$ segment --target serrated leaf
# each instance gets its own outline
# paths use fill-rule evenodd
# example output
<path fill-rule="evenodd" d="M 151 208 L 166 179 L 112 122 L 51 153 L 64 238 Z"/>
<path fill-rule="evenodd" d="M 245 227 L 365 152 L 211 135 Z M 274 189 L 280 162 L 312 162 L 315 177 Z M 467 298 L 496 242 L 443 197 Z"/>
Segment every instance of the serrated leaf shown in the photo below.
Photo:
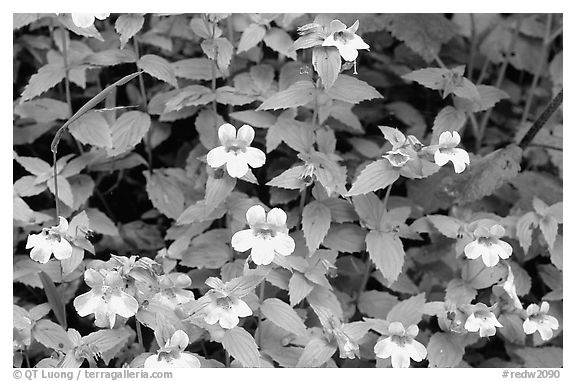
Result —
<path fill-rule="evenodd" d="M 465 349 L 463 344 L 459 338 L 453 334 L 441 332 L 436 332 L 431 337 L 427 347 L 427 358 L 429 362 L 429 367 L 436 368 L 449 368 L 456 367 L 462 360 Z"/>
<path fill-rule="evenodd" d="M 245 367 L 261 367 L 261 360 L 257 345 L 254 339 L 247 331 L 242 328 L 237 326 L 230 330 L 226 330 L 222 339 L 222 344 L 225 350 Z"/>
<path fill-rule="evenodd" d="M 86 212 L 90 221 L 90 229 L 98 233 L 106 235 L 115 236 L 119 235 L 118 229 L 112 220 L 102 212 L 98 209 L 94 208 L 89 208 L 91 209 L 86 209 Z"/>
<path fill-rule="evenodd" d="M 173 69 L 169 62 L 165 59 L 159 56 L 151 54 L 148 54 L 143 56 L 138 60 L 137 64 L 140 69 L 152 76 L 165 82 L 166 82 L 175 87 L 178 88 L 177 80 Z"/>
<path fill-rule="evenodd" d="M 470 304 L 477 294 L 476 288 L 475 289 L 461 279 L 453 279 L 448 282 L 446 287 L 446 291 L 445 300 L 456 305 Z"/>
<path fill-rule="evenodd" d="M 221 104 L 235 105 L 245 105 L 250 103 L 254 101 L 255 97 L 251 95 L 244 94 L 237 89 L 233 87 L 229 86 L 221 86 L 216 91 L 216 101 Z"/>
<path fill-rule="evenodd" d="M 404 263 L 405 252 L 401 240 L 393 233 L 389 233 L 372 230 L 366 236 L 366 247 L 371 259 L 382 273 L 385 279 L 392 282 L 398 279 Z"/>
<path fill-rule="evenodd" d="M 324 92 L 332 99 L 354 104 L 360 103 L 365 100 L 384 98 L 376 89 L 365 82 L 351 76 L 340 74 L 337 78 L 332 87 L 331 87 Z"/>
<path fill-rule="evenodd" d="M 457 26 L 441 14 L 386 14 L 382 16 L 381 21 L 387 30 L 391 32 L 393 36 L 406 43 L 406 45 L 419 54 L 428 62 L 431 62 L 439 52 L 442 45 L 450 40 L 457 32 Z"/>
<path fill-rule="evenodd" d="M 106 364 L 119 353 L 122 348 L 126 345 L 131 334 L 131 330 L 126 327 L 116 329 L 104 329 L 91 333 L 82 339 L 84 344 L 93 345 L 97 350 L 97 351 L 102 353 L 102 358 Z"/>
<path fill-rule="evenodd" d="M 233 46 L 228 39 L 221 37 L 218 38 L 205 40 L 200 44 L 205 54 L 212 60 L 216 60 L 218 67 L 221 71 L 226 71 L 230 64 L 233 52 Z"/>
<path fill-rule="evenodd" d="M 31 118 L 40 123 L 48 123 L 59 119 L 64 120 L 70 118 L 70 111 L 67 104 L 64 102 L 49 98 L 41 98 L 35 100 L 26 102 L 19 104 L 14 107 L 14 113 L 18 115 L 22 118 Z"/>
<path fill-rule="evenodd" d="M 219 269 L 232 258 L 232 252 L 229 246 L 222 242 L 214 242 L 212 243 L 203 243 L 192 246 L 181 254 L 182 258 L 180 262 L 181 265 L 193 268 Z"/>
<path fill-rule="evenodd" d="M 314 287 L 302 274 L 298 272 L 294 272 L 289 282 L 288 286 L 290 301 L 290 306 L 294 306 L 307 297 Z"/>
<path fill-rule="evenodd" d="M 426 302 L 426 298 L 424 293 L 422 293 L 402 301 L 395 305 L 388 314 L 386 319 L 390 322 L 399 321 L 406 327 L 420 322 L 424 310 L 424 306 Z"/>
<path fill-rule="evenodd" d="M 502 313 L 498 316 L 498 320 L 503 326 L 498 329 L 498 333 L 504 336 L 510 342 L 515 344 L 524 345 L 525 343 L 526 335 L 523 328 L 523 321 L 518 314 L 510 313 Z"/>
<path fill-rule="evenodd" d="M 330 209 L 332 221 L 339 223 L 350 222 L 358 220 L 358 216 L 354 209 L 354 206 L 348 202 L 344 200 L 336 198 L 329 198 L 321 201 L 322 203 Z"/>
<path fill-rule="evenodd" d="M 306 240 L 306 244 L 310 252 L 314 252 L 319 247 L 329 230 L 331 221 L 331 214 L 330 209 L 323 204 L 317 201 L 313 201 L 304 207 L 302 219 L 302 224 L 304 235 Z"/>
<path fill-rule="evenodd" d="M 234 119 L 238 120 L 244 123 L 248 124 L 253 127 L 268 128 L 275 124 L 277 117 L 271 113 L 266 111 L 244 110 L 246 111 L 241 111 L 230 113 L 230 117 Z"/>
<path fill-rule="evenodd" d="M 248 50 L 256 46 L 264 37 L 266 33 L 266 29 L 262 25 L 256 24 L 250 24 L 243 32 L 238 45 L 237 54 Z"/>
<path fill-rule="evenodd" d="M 191 58 L 172 62 L 171 65 L 176 76 L 177 77 L 195 80 L 210 80 L 214 77 L 217 78 L 221 78 L 222 74 L 218 68 L 213 66 L 213 62 L 206 58 Z"/>
<path fill-rule="evenodd" d="M 47 64 L 39 69 L 36 74 L 32 75 L 22 94 L 21 102 L 29 100 L 41 94 L 50 89 L 62 81 L 65 77 L 65 70 L 63 66 L 55 64 Z"/>
<path fill-rule="evenodd" d="M 229 176 L 225 176 L 219 179 L 212 177 L 208 177 L 206 184 L 206 194 L 205 196 L 206 204 L 212 207 L 215 207 L 223 203 L 226 198 L 230 195 L 234 188 L 236 184 L 237 180 Z"/>
<path fill-rule="evenodd" d="M 177 182 L 162 170 L 156 169 L 154 172 L 144 171 L 143 174 L 146 179 L 146 190 L 149 198 L 155 208 L 168 217 L 173 219 L 177 219 L 183 211 L 184 207 L 185 198 L 183 193 Z"/>
<path fill-rule="evenodd" d="M 459 100 L 458 104 L 459 108 L 463 108 L 472 112 L 484 111 L 495 106 L 495 104 L 504 99 L 508 99 L 509 95 L 504 91 L 492 86 L 484 85 L 475 85 L 479 98 L 474 101 L 463 100 Z"/>
<path fill-rule="evenodd" d="M 123 49 L 129 40 L 131 38 L 138 33 L 141 29 L 144 23 L 144 16 L 137 14 L 121 14 L 117 19 L 115 23 L 115 29 L 120 35 L 121 49 Z"/>
<path fill-rule="evenodd" d="M 304 188 L 305 184 L 301 177 L 303 175 L 305 167 L 304 165 L 299 165 L 288 169 L 265 184 L 271 186 L 287 189 L 299 189 Z"/>
<path fill-rule="evenodd" d="M 280 327 L 299 336 L 303 337 L 307 337 L 306 326 L 302 320 L 294 310 L 294 309 L 284 302 L 276 298 L 268 298 L 261 304 L 260 308 L 265 317 Z"/>
<path fill-rule="evenodd" d="M 385 211 L 385 207 L 378 197 L 373 193 L 367 193 L 369 194 L 354 196 L 352 199 L 354 208 L 359 217 L 362 226 L 364 226 L 370 229 L 377 229 L 380 223 L 382 216 Z"/>
<path fill-rule="evenodd" d="M 347 193 L 346 196 L 352 196 L 364 194 L 384 188 L 395 182 L 400 176 L 399 171 L 394 168 L 387 159 L 381 159 L 367 165 L 356 179 L 353 185 Z"/>
<path fill-rule="evenodd" d="M 295 83 L 286 89 L 273 95 L 260 105 L 257 109 L 257 111 L 263 110 L 278 109 L 283 109 L 305 105 L 313 100 L 315 95 L 316 90 L 314 84 L 310 81 L 300 81 Z"/>
<path fill-rule="evenodd" d="M 40 158 L 23 156 L 17 155 L 13 158 L 29 172 L 36 176 L 39 176 L 48 174 L 52 171 L 52 167 L 47 163 Z"/>
<path fill-rule="evenodd" d="M 112 139 L 112 148 L 107 150 L 108 156 L 116 156 L 129 150 L 136 146 L 140 142 L 147 132 L 150 127 L 151 121 L 150 116 L 146 113 L 138 111 L 128 111 L 119 117 L 110 128 Z"/>
<path fill-rule="evenodd" d="M 443 132 L 450 131 L 455 131 L 460 132 L 464 126 L 467 120 L 466 115 L 464 112 L 451 106 L 446 106 L 439 112 L 434 120 L 433 126 L 432 128 L 433 132 L 432 143 L 437 145 L 439 137 Z"/>
<path fill-rule="evenodd" d="M 459 233 L 461 228 L 463 224 L 457 219 L 453 217 L 441 215 L 430 215 L 426 217 L 434 226 L 440 233 L 449 238 L 455 239 L 459 237 Z"/>
<path fill-rule="evenodd" d="M 345 223 L 343 224 L 332 224 L 328 233 L 324 240 L 324 246 L 337 251 L 351 253 L 364 251 L 365 247 L 365 243 L 366 231 L 361 227 L 356 224 Z"/>
<path fill-rule="evenodd" d="M 341 69 L 341 57 L 339 51 L 334 47 L 329 47 L 317 46 L 313 48 L 312 55 L 312 61 L 314 68 L 319 75 L 325 88 L 330 89 L 335 82 Z"/>
<path fill-rule="evenodd" d="M 293 40 L 287 32 L 280 28 L 272 27 L 268 31 L 264 37 L 264 41 L 266 45 L 275 51 L 292 59 L 296 60 L 297 57 L 295 51 L 292 51 L 291 48 L 293 44 Z"/>
<path fill-rule="evenodd" d="M 402 76 L 403 79 L 416 82 L 424 86 L 433 90 L 440 90 L 444 89 L 445 84 L 447 76 L 451 72 L 447 69 L 441 68 L 424 68 L 413 71 Z"/>
<path fill-rule="evenodd" d="M 497 283 L 503 282 L 506 278 L 508 270 L 506 265 L 500 262 L 494 267 L 486 267 L 480 257 L 474 260 L 467 260 L 462 267 L 462 279 L 470 286 L 476 289 L 481 289 L 489 287 Z"/>
<path fill-rule="evenodd" d="M 315 337 L 309 341 L 301 355 L 295 367 L 302 368 L 308 368 L 319 367 L 327 362 L 337 350 L 337 347 L 329 343 L 323 338 L 317 338 Z"/>
<path fill-rule="evenodd" d="M 95 111 L 89 111 L 69 125 L 69 130 L 72 135 L 83 144 L 89 144 L 97 147 L 106 148 L 112 148 L 112 136 L 110 128 L 103 114 Z"/>
<path fill-rule="evenodd" d="M 72 190 L 71 186 L 69 182 L 65 177 L 59 175 L 55 178 L 58 183 L 58 198 L 68 206 L 73 209 L 74 203 L 74 194 Z M 52 176 L 46 183 L 50 191 L 55 195 L 55 182 Z"/>
<path fill-rule="evenodd" d="M 358 300 L 358 310 L 363 314 L 373 318 L 385 319 L 392 308 L 398 303 L 398 299 L 394 296 L 386 292 L 371 290 L 370 291 L 362 292 Z"/>
<path fill-rule="evenodd" d="M 47 319 L 42 319 L 35 324 L 32 330 L 32 337 L 46 347 L 58 351 L 65 351 L 74 347 L 63 327 Z"/>

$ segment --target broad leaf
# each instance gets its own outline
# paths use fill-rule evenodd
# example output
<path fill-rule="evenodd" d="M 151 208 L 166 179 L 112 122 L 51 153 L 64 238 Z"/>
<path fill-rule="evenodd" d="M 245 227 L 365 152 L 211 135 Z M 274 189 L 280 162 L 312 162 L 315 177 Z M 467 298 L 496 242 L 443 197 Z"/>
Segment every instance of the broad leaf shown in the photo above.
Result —
<path fill-rule="evenodd" d="M 106 148 L 112 148 L 112 137 L 110 127 L 103 114 L 95 111 L 89 111 L 69 125 L 69 130 L 72 135 L 83 144 L 89 144 L 97 147 Z"/>
<path fill-rule="evenodd" d="M 371 259 L 379 270 L 380 270 L 385 279 L 392 282 L 397 280 L 403 266 L 405 254 L 401 240 L 393 233 L 382 232 L 373 230 L 366 235 L 366 247 Z"/>
<path fill-rule="evenodd" d="M 329 343 L 323 338 L 317 338 L 315 337 L 309 341 L 296 365 L 296 367 L 308 368 L 319 367 L 327 362 L 337 350 L 337 347 Z"/>
<path fill-rule="evenodd" d="M 250 24 L 243 32 L 238 45 L 237 54 L 248 50 L 256 46 L 264 37 L 266 33 L 266 30 L 264 26 L 257 24 Z"/>
<path fill-rule="evenodd" d="M 303 337 L 307 337 L 306 327 L 304 323 L 291 306 L 276 298 L 268 298 L 261 304 L 260 308 L 265 317 L 280 327 L 299 336 Z"/>
<path fill-rule="evenodd" d="M 283 109 L 305 105 L 313 100 L 316 92 L 314 84 L 310 81 L 300 81 L 295 83 L 286 89 L 275 94 L 269 98 L 258 107 L 257 111 L 264 110 L 270 110 Z"/>
<path fill-rule="evenodd" d="M 302 219 L 302 226 L 307 246 L 310 252 L 314 252 L 319 247 L 329 230 L 331 219 L 331 213 L 329 208 L 320 202 L 314 201 L 304 207 Z"/>
<path fill-rule="evenodd" d="M 335 47 L 326 47 L 318 46 L 313 48 L 312 55 L 312 61 L 314 68 L 318 73 L 325 88 L 330 89 L 335 82 L 341 69 L 341 59 L 340 54 Z"/>
<path fill-rule="evenodd" d="M 138 111 L 128 111 L 120 116 L 110 128 L 112 137 L 112 148 L 107 150 L 108 156 L 116 156 L 130 150 L 140 142 L 150 128 L 151 120 L 148 114 Z"/>
<path fill-rule="evenodd" d="M 367 165 L 358 176 L 346 196 L 352 196 L 369 193 L 370 192 L 385 188 L 395 182 L 400 176 L 399 171 L 393 167 L 387 159 L 381 159 Z"/>
<path fill-rule="evenodd" d="M 405 328 L 413 324 L 418 324 L 422 317 L 426 300 L 425 294 L 422 293 L 402 301 L 395 305 L 388 314 L 386 319 L 390 322 L 398 321 L 402 323 Z"/>
<path fill-rule="evenodd" d="M 22 93 L 22 102 L 29 100 L 43 93 L 61 82 L 65 76 L 65 70 L 63 66 L 55 64 L 49 64 L 40 68 L 36 74 L 32 75 L 29 82 Z"/>
<path fill-rule="evenodd" d="M 257 345 L 253 338 L 247 331 L 242 328 L 237 326 L 230 330 L 226 330 L 222 339 L 222 344 L 225 350 L 245 367 L 255 367 L 257 368 L 261 366 L 261 360 Z"/>
<path fill-rule="evenodd" d="M 454 334 L 441 332 L 436 332 L 430 339 L 427 348 L 429 367 L 446 368 L 456 367 L 462 360 L 465 348 L 460 337 Z"/>
<path fill-rule="evenodd" d="M 115 23 L 115 29 L 120 35 L 121 49 L 123 49 L 129 40 L 131 38 L 137 34 L 141 29 L 144 23 L 144 16 L 137 14 L 121 14 L 117 19 Z"/>
<path fill-rule="evenodd" d="M 167 60 L 157 55 L 148 54 L 143 56 L 138 60 L 137 64 L 140 69 L 154 77 L 168 83 L 177 88 L 178 86 L 177 80 L 175 75 L 174 70 L 170 64 Z"/>
<path fill-rule="evenodd" d="M 288 287 L 290 300 L 290 305 L 293 307 L 305 298 L 312 291 L 314 287 L 312 283 L 308 280 L 299 272 L 294 272 L 290 279 Z"/>
<path fill-rule="evenodd" d="M 326 90 L 326 94 L 332 99 L 355 104 L 359 103 L 365 100 L 383 98 L 381 94 L 376 89 L 365 82 L 354 77 L 342 74 L 338 76 L 332 87 Z"/>

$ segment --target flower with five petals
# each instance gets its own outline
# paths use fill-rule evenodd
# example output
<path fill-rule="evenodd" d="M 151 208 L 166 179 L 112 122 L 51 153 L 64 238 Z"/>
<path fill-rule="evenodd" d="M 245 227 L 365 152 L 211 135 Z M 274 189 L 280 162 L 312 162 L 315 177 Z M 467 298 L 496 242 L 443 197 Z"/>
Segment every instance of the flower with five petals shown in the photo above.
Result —
<path fill-rule="evenodd" d="M 333 20 L 330 24 L 328 32 L 328 35 L 321 45 L 327 47 L 332 46 L 337 48 L 342 58 L 346 61 L 355 61 L 358 55 L 358 49 L 369 49 L 369 45 L 365 43 L 361 37 L 356 34 L 359 24 L 358 19 L 351 27 L 347 28 L 345 24 L 338 20 Z"/>
<path fill-rule="evenodd" d="M 505 234 L 505 230 L 500 224 L 495 224 L 489 228 L 482 226 L 477 227 L 474 231 L 475 240 L 467 244 L 464 249 L 466 258 L 475 259 L 481 256 L 484 263 L 487 267 L 494 267 L 499 261 L 499 259 L 506 259 L 510 257 L 512 253 L 512 246 L 506 242 L 499 239 Z"/>
<path fill-rule="evenodd" d="M 27 249 L 32 248 L 30 256 L 33 260 L 44 264 L 48 262 L 53 253 L 54 257 L 59 260 L 70 258 L 72 254 L 72 246 L 66 237 L 69 225 L 66 219 L 62 217 L 59 217 L 59 225 L 48 228 L 44 228 L 40 234 L 30 234 L 27 240 L 26 247 Z"/>
<path fill-rule="evenodd" d="M 417 336 L 419 329 L 414 323 L 405 329 L 401 322 L 391 322 L 388 328 L 389 337 L 379 341 L 374 348 L 376 356 L 385 359 L 391 357 L 392 366 L 395 368 L 406 368 L 410 366 L 410 358 L 418 362 L 423 360 L 427 355 L 427 351 L 423 344 L 413 339 Z"/>
<path fill-rule="evenodd" d="M 165 344 L 159 349 L 157 354 L 149 356 L 144 363 L 144 368 L 200 368 L 201 366 L 199 359 L 192 354 L 184 351 L 189 343 L 189 337 L 183 330 L 177 330 Z"/>
<path fill-rule="evenodd" d="M 440 135 L 438 147 L 434 154 L 435 163 L 439 166 L 443 166 L 450 161 L 452 162 L 456 173 L 460 173 L 464 171 L 466 167 L 470 162 L 469 154 L 465 150 L 460 148 L 456 148 L 460 143 L 460 135 L 455 131 L 445 131 Z"/>
<path fill-rule="evenodd" d="M 233 125 L 226 123 L 219 127 L 218 134 L 219 140 L 222 145 L 212 149 L 207 155 L 207 163 L 213 168 L 218 168 L 226 165 L 227 172 L 231 177 L 238 178 L 243 177 L 249 170 L 249 166 L 253 168 L 259 168 L 265 164 L 266 158 L 265 153 L 255 147 L 250 147 L 255 135 L 254 129 L 248 125 L 243 125 L 237 132 Z"/>
<path fill-rule="evenodd" d="M 467 319 L 464 326 L 468 332 L 479 332 L 480 337 L 486 337 L 495 335 L 496 331 L 496 327 L 503 327 L 494 314 L 484 303 L 476 303 L 472 308 L 472 312 Z"/>
<path fill-rule="evenodd" d="M 291 255 L 295 248 L 295 243 L 292 237 L 288 236 L 288 230 L 286 226 L 287 216 L 285 212 L 278 208 L 273 208 L 266 214 L 265 209 L 259 205 L 255 205 L 248 209 L 246 216 L 250 229 L 239 231 L 234 234 L 231 241 L 232 246 L 236 251 L 244 252 L 251 249 L 250 258 L 258 265 L 267 265 L 272 262 L 276 254 L 286 256 Z"/>
<path fill-rule="evenodd" d="M 553 335 L 553 330 L 559 329 L 559 321 L 554 317 L 546 313 L 549 311 L 549 303 L 544 300 L 539 308 L 537 304 L 530 304 L 526 310 L 528 316 L 527 317 L 523 324 L 523 329 L 526 334 L 534 334 L 537 330 L 544 341 L 549 340 Z"/>

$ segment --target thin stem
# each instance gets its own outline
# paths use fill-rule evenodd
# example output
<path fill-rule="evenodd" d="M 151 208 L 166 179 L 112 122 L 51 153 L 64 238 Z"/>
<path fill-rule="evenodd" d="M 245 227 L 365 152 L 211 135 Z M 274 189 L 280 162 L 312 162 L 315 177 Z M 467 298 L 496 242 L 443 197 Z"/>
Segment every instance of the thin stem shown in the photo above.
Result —
<path fill-rule="evenodd" d="M 153 169 L 152 147 L 151 142 L 153 126 L 151 124 L 146 135 L 146 147 L 148 163 L 150 175 L 152 175 Z M 145 112 L 148 104 L 144 81 L 142 73 L 138 75 L 140 94 L 141 92 L 142 103 L 142 107 Z M 136 57 L 137 61 L 140 58 L 139 45 L 137 36 L 134 36 L 133 38 Z"/>
<path fill-rule="evenodd" d="M 56 216 L 56 220 L 58 223 L 58 219 L 60 215 L 60 209 L 58 192 L 58 188 L 57 173 L 58 175 L 57 166 L 57 153 L 55 149 L 53 152 L 53 167 L 54 189 L 55 202 Z"/>
<path fill-rule="evenodd" d="M 482 84 L 486 75 L 487 74 L 490 61 L 488 57 L 486 57 L 483 64 L 481 71 L 478 78 L 476 82 L 477 85 Z"/>
<path fill-rule="evenodd" d="M 211 71 L 211 89 L 214 94 L 216 93 L 216 69 L 218 54 L 218 49 L 216 49 L 215 52 L 214 60 L 212 60 Z M 212 101 L 212 109 L 214 114 L 214 118 L 215 128 L 218 128 L 217 123 L 217 103 L 215 95 Z M 215 21 L 212 25 L 212 37 L 214 40 L 215 36 L 216 25 Z"/>
<path fill-rule="evenodd" d="M 392 185 L 394 184 L 390 184 L 387 188 L 385 196 L 383 202 L 384 207 L 387 212 L 388 210 L 387 206 L 391 191 Z"/>
<path fill-rule="evenodd" d="M 228 351 L 227 350 L 223 350 L 225 351 L 225 366 L 226 368 L 230 368 L 231 358 L 231 357 Z"/>
<path fill-rule="evenodd" d="M 28 351 L 22 351 L 24 354 L 25 360 L 28 368 L 31 368 L 31 365 L 28 353 Z"/>
<path fill-rule="evenodd" d="M 435 54 L 434 57 L 435 62 L 442 68 L 444 69 L 448 68 L 446 66 L 438 55 L 439 54 Z"/>
<path fill-rule="evenodd" d="M 471 80 L 473 73 L 475 61 L 475 57 L 477 38 L 475 19 L 474 20 L 475 14 L 470 12 L 469 17 L 470 15 L 471 31 L 470 46 L 467 73 L 468 71 L 468 76 Z"/>
<path fill-rule="evenodd" d="M 138 342 L 140 345 L 143 353 L 145 351 L 143 339 L 142 333 L 141 326 L 138 320 L 134 320 L 136 321 L 136 327 Z"/>
<path fill-rule="evenodd" d="M 262 333 L 261 323 L 262 319 L 262 312 L 260 309 L 258 316 L 258 333 L 256 339 L 257 344 L 260 348 L 261 345 Z M 265 285 L 266 281 L 264 278 L 261 283 L 259 287 L 259 301 L 260 305 L 263 303 L 265 294 Z"/>
<path fill-rule="evenodd" d="M 532 143 L 527 146 L 529 147 L 536 147 L 548 149 L 554 150 L 563 151 L 563 148 L 551 146 L 550 145 L 540 144 L 539 144 Z"/>
<path fill-rule="evenodd" d="M 522 126 L 526 122 L 531 106 L 534 96 L 536 87 L 539 81 L 541 73 L 548 56 L 548 49 L 549 45 L 548 41 L 551 30 L 552 18 L 552 14 L 547 14 L 547 21 L 546 25 L 545 36 L 543 40 L 537 69 L 533 77 L 527 101 L 524 108 L 520 124 Z"/>
<path fill-rule="evenodd" d="M 372 263 L 369 256 L 369 254 L 366 250 L 364 259 L 365 261 L 365 266 L 361 283 L 356 296 L 356 301 L 357 303 L 360 297 L 360 296 L 364 291 L 366 287 L 369 280 L 372 269 L 373 264 Z"/>
<path fill-rule="evenodd" d="M 65 75 L 65 88 L 66 100 L 68 107 L 69 111 L 69 115 L 72 115 L 72 107 L 70 87 L 69 73 L 68 50 L 67 44 L 68 40 L 68 34 L 66 29 L 63 27 L 59 29 L 61 29 L 62 33 L 63 58 L 64 63 Z"/>
<path fill-rule="evenodd" d="M 561 90 L 552 100 L 543 111 L 536 120 L 526 134 L 522 139 L 519 145 L 524 150 L 531 142 L 540 130 L 546 123 L 563 102 L 563 90 Z"/>
<path fill-rule="evenodd" d="M 303 212 L 306 202 L 308 190 L 307 186 L 305 189 L 304 189 L 300 192 L 299 209 L 299 225 L 299 229 L 301 229 L 302 228 Z"/>

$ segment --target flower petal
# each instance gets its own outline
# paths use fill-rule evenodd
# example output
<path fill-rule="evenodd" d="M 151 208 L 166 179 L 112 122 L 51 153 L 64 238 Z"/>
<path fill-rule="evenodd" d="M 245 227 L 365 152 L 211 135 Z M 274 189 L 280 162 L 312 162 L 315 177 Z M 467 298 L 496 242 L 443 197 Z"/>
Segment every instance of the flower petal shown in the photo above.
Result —
<path fill-rule="evenodd" d="M 547 301 L 543 301 L 541 304 L 539 311 L 544 314 L 548 312 L 549 310 L 550 305 L 549 304 Z"/>
<path fill-rule="evenodd" d="M 526 334 L 533 334 L 539 327 L 539 326 L 536 322 L 531 319 L 526 319 L 523 324 L 523 329 Z"/>
<path fill-rule="evenodd" d="M 246 215 L 246 219 L 248 223 L 251 227 L 253 227 L 258 224 L 266 223 L 266 212 L 264 208 L 260 205 L 254 205 L 247 210 Z"/>
<path fill-rule="evenodd" d="M 540 310 L 540 309 L 537 304 L 531 303 L 526 309 L 527 315 L 529 316 L 537 314 Z M 542 305 L 543 307 L 543 304 Z"/>
<path fill-rule="evenodd" d="M 498 263 L 500 258 L 498 254 L 502 251 L 501 250 L 498 245 L 494 244 L 491 244 L 486 247 L 486 251 L 485 249 L 482 254 L 482 259 L 484 263 L 487 267 L 493 267 Z"/>
<path fill-rule="evenodd" d="M 240 231 L 236 232 L 232 237 L 231 242 L 232 247 L 236 250 L 240 252 L 244 252 L 250 249 L 254 246 L 254 240 L 258 239 L 254 234 L 254 230 L 250 229 Z"/>
<path fill-rule="evenodd" d="M 251 257 L 253 261 L 256 265 L 267 265 L 271 263 L 275 257 L 275 253 L 274 248 L 269 245 L 269 243 L 264 241 L 265 242 L 259 242 L 252 248 L 251 253 Z M 262 239 L 258 241 L 263 241 Z"/>
<path fill-rule="evenodd" d="M 409 354 L 412 359 L 418 362 L 422 361 L 427 355 L 427 351 L 423 344 L 419 342 L 414 340 L 411 344 L 405 346 Z"/>
<path fill-rule="evenodd" d="M 472 332 L 477 332 L 480 328 L 480 319 L 476 318 L 472 313 L 467 319 L 464 326 L 467 331 Z"/>
<path fill-rule="evenodd" d="M 286 213 L 281 209 L 279 208 L 273 208 L 268 212 L 267 217 L 267 222 L 278 227 L 283 227 L 286 225 L 287 217 Z"/>
<path fill-rule="evenodd" d="M 220 314 L 219 323 L 221 327 L 227 329 L 231 329 L 238 325 L 239 321 L 239 320 L 238 316 L 233 313 L 231 312 L 233 311 L 222 311 L 224 312 Z"/>
<path fill-rule="evenodd" d="M 338 48 L 338 49 L 342 58 L 346 61 L 350 62 L 355 60 L 358 56 L 358 51 L 352 46 L 348 44 L 339 44 L 335 46 Z"/>
<path fill-rule="evenodd" d="M 552 329 L 546 326 L 541 325 L 537 328 L 542 340 L 546 341 L 552 338 L 553 334 L 553 333 Z"/>
<path fill-rule="evenodd" d="M 506 259 L 510 257 L 513 251 L 513 250 L 512 246 L 508 243 L 502 240 L 498 240 L 497 244 L 493 245 L 493 246 L 497 247 L 499 257 L 503 259 Z"/>
<path fill-rule="evenodd" d="M 412 324 L 407 328 L 406 329 L 405 335 L 413 338 L 417 336 L 419 331 L 418 327 L 416 324 Z"/>
<path fill-rule="evenodd" d="M 464 249 L 465 255 L 467 258 L 471 259 L 475 259 L 481 256 L 486 249 L 486 246 L 481 244 L 476 240 L 467 244 Z"/>
<path fill-rule="evenodd" d="M 220 141 L 222 145 L 226 146 L 229 142 L 236 140 L 236 128 L 232 125 L 228 123 L 224 123 L 226 124 L 221 125 L 218 130 L 218 136 Z"/>
<path fill-rule="evenodd" d="M 180 363 L 183 363 L 184 367 L 193 368 L 201 368 L 201 364 L 198 358 L 192 354 L 188 353 L 181 353 L 180 356 Z"/>
<path fill-rule="evenodd" d="M 252 311 L 248 305 L 247 304 L 247 303 L 240 299 L 235 299 L 231 306 L 231 309 L 233 313 L 240 317 L 245 317 L 250 316 L 252 315 Z"/>
<path fill-rule="evenodd" d="M 273 246 L 274 250 L 280 255 L 287 256 L 293 253 L 295 249 L 295 242 L 292 237 L 285 233 L 277 233 L 275 237 L 271 239 Z"/>
<path fill-rule="evenodd" d="M 346 25 L 339 20 L 332 20 L 329 26 L 329 32 L 328 32 L 332 37 L 334 33 L 346 30 L 347 29 Z"/>
<path fill-rule="evenodd" d="M 114 313 L 126 318 L 130 317 L 135 315 L 138 310 L 138 303 L 135 298 L 131 296 L 124 292 L 120 291 L 111 295 L 109 301 L 109 310 Z"/>
<path fill-rule="evenodd" d="M 243 153 L 244 158 L 250 167 L 257 168 L 261 167 L 265 164 L 266 160 L 266 156 L 264 152 L 259 149 L 252 147 L 247 147 L 245 153 Z"/>
<path fill-rule="evenodd" d="M 242 155 L 237 155 L 232 159 L 228 160 L 226 163 L 226 167 L 228 174 L 232 177 L 239 178 L 245 176 L 248 171 L 248 165 L 244 156 Z"/>
<path fill-rule="evenodd" d="M 254 139 L 255 133 L 254 129 L 250 126 L 246 124 L 245 124 L 238 130 L 237 135 L 237 139 L 242 141 L 243 142 L 248 146 L 252 143 L 253 139 Z"/>
<path fill-rule="evenodd" d="M 332 33 L 322 42 L 322 46 L 327 47 L 335 47 L 340 45 L 340 43 L 335 40 Z"/>
<path fill-rule="evenodd" d="M 228 161 L 232 159 L 232 158 L 229 152 L 227 152 L 224 146 L 218 146 L 209 151 L 206 158 L 208 165 L 213 168 L 218 168 L 224 165 Z"/>
<path fill-rule="evenodd" d="M 351 40 L 350 40 L 346 43 L 351 46 L 353 48 L 357 50 L 362 49 L 368 49 L 371 47 L 366 43 L 365 43 L 363 39 L 359 36 L 355 34 L 354 35 Z"/>
<path fill-rule="evenodd" d="M 52 250 L 54 254 L 55 257 L 60 260 L 66 259 L 71 257 L 72 253 L 72 247 L 69 242 L 65 239 L 61 238 L 60 242 L 56 241 L 53 241 L 52 246 Z"/>
<path fill-rule="evenodd" d="M 449 148 L 456 147 L 460 142 L 460 136 L 458 132 L 456 131 L 445 131 L 440 135 L 439 140 L 439 145 L 443 147 Z"/>
<path fill-rule="evenodd" d="M 451 156 L 450 155 L 439 150 L 438 150 L 434 153 L 434 157 L 435 163 L 439 166 L 443 166 L 449 162 L 451 158 Z"/>
<path fill-rule="evenodd" d="M 94 15 L 89 13 L 72 13 L 72 20 L 75 25 L 81 28 L 87 28 L 94 24 Z"/>
<path fill-rule="evenodd" d="M 184 331 L 180 330 L 175 331 L 169 340 L 168 346 L 169 345 L 175 347 L 177 347 L 182 351 L 188 346 L 189 342 L 189 337 Z"/>
<path fill-rule="evenodd" d="M 398 346 L 392 354 L 392 366 L 395 368 L 408 368 L 410 365 L 410 355 L 406 348 L 405 348 Z"/>
<path fill-rule="evenodd" d="M 52 253 L 51 249 L 47 246 L 43 245 L 41 245 L 33 247 L 30 253 L 30 258 L 35 261 L 43 264 L 47 263 L 50 259 Z"/>
<path fill-rule="evenodd" d="M 102 298 L 103 294 L 94 290 L 88 292 L 78 296 L 75 298 L 73 304 L 79 316 L 84 317 L 92 313 L 101 312 L 105 310 L 105 302 Z"/>
<path fill-rule="evenodd" d="M 376 356 L 384 359 L 389 357 L 393 354 L 392 353 L 396 346 L 392 341 L 390 337 L 388 337 L 377 342 L 377 343 L 374 348 L 374 353 L 375 351 Z"/>
<path fill-rule="evenodd" d="M 402 323 L 397 321 L 395 322 L 391 322 L 389 325 L 388 330 L 390 335 L 404 336 L 405 335 L 405 331 L 404 327 Z"/>

